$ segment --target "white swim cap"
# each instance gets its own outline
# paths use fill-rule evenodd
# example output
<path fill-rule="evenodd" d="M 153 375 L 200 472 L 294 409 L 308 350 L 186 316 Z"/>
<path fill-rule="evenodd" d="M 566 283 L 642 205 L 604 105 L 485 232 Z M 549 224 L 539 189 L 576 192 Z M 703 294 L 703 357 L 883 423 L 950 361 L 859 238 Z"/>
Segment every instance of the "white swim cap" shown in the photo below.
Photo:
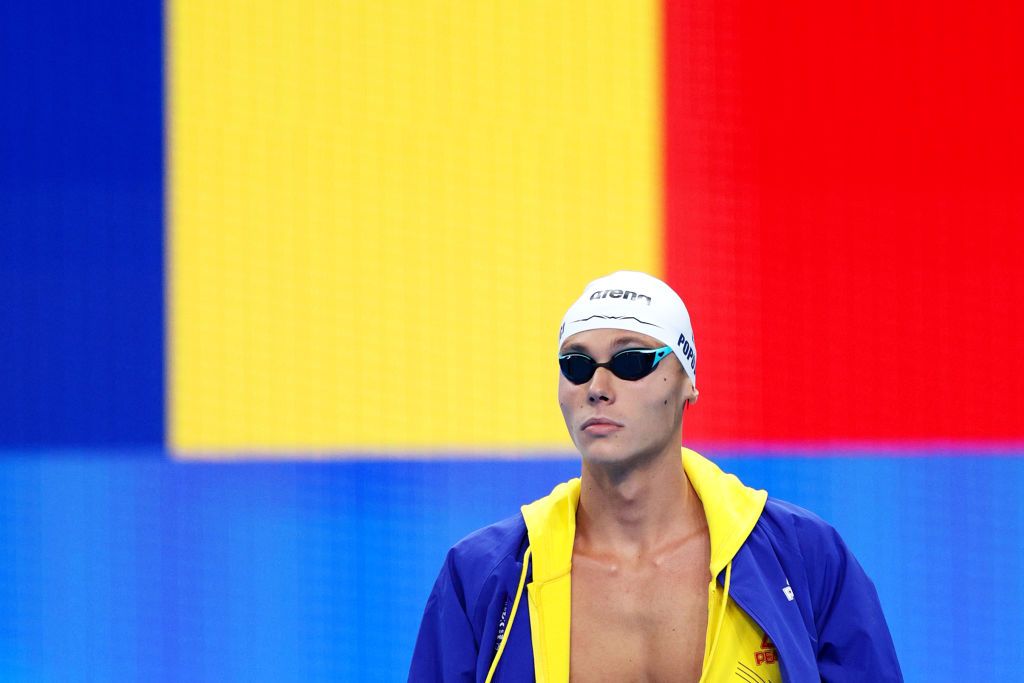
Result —
<path fill-rule="evenodd" d="M 634 271 L 618 271 L 590 282 L 580 297 L 566 312 L 559 333 L 559 350 L 567 337 L 583 331 L 607 328 L 626 330 L 641 333 L 657 339 L 672 348 L 696 389 L 696 352 L 689 314 L 679 295 L 663 281 L 645 273 Z"/>

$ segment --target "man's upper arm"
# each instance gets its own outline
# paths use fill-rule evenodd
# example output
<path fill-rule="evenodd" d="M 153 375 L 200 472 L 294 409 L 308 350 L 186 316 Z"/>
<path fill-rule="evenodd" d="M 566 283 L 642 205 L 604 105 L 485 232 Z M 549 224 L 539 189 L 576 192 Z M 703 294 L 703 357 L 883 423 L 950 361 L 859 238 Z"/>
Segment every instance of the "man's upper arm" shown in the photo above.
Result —
<path fill-rule="evenodd" d="M 453 553 L 449 552 L 427 602 L 413 654 L 409 677 L 409 682 L 434 681 L 474 681 L 478 648 L 470 620 L 467 615 L 465 598 L 459 578 L 453 567 Z"/>
<path fill-rule="evenodd" d="M 821 561 L 815 572 L 821 582 L 815 594 L 817 598 L 814 615 L 818 636 L 817 663 L 822 680 L 831 683 L 870 681 L 876 682 L 899 681 L 903 679 L 890 633 L 873 583 L 835 530 L 828 526 L 828 533 L 819 541 L 823 546 L 811 552 Z"/>

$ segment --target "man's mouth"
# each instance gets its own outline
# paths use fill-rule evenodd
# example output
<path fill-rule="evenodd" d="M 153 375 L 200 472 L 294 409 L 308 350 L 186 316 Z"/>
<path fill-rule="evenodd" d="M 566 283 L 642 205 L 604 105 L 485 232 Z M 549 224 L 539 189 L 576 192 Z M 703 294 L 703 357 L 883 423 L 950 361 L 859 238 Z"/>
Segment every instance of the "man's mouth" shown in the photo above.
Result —
<path fill-rule="evenodd" d="M 581 431 L 588 434 L 601 435 L 608 434 L 623 428 L 624 425 L 608 418 L 590 418 L 581 425 Z"/>

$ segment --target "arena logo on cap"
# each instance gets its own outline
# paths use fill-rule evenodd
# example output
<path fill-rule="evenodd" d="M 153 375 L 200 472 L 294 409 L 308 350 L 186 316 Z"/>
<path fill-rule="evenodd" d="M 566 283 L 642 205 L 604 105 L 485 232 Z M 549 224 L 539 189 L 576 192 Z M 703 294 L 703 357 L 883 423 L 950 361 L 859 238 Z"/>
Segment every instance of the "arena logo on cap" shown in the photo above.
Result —
<path fill-rule="evenodd" d="M 619 298 L 633 300 L 646 299 L 646 304 L 651 305 L 652 301 L 651 297 L 643 294 L 639 294 L 632 291 L 626 291 L 619 289 L 605 290 L 596 291 L 590 296 L 590 300 L 608 298 Z"/>

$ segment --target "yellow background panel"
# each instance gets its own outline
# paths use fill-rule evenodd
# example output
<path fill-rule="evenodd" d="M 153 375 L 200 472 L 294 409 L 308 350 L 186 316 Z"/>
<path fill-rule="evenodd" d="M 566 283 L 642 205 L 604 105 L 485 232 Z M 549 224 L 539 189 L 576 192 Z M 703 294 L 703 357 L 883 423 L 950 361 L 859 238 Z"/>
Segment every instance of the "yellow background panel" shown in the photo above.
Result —
<path fill-rule="evenodd" d="M 169 120 L 169 440 L 178 455 L 212 457 L 258 452 L 506 450 L 571 447 L 555 400 L 557 332 L 561 316 L 589 279 L 622 267 L 660 273 L 660 142 L 658 18 L 654 2 L 276 2 L 175 0 L 168 9 Z"/>

